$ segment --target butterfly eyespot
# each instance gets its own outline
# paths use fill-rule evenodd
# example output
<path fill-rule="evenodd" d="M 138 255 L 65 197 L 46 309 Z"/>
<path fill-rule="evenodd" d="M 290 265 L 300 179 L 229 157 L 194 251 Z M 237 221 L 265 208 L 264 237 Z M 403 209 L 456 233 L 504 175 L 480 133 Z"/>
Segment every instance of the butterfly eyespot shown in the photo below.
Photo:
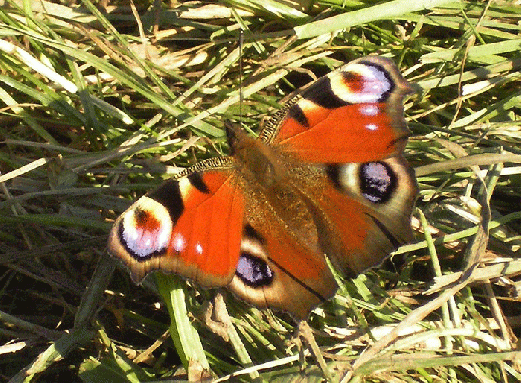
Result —
<path fill-rule="evenodd" d="M 354 104 L 375 103 L 384 102 L 389 96 L 395 88 L 395 84 L 387 71 L 379 65 L 369 62 L 361 62 L 348 64 L 342 68 L 340 72 L 330 74 L 329 77 L 331 82 L 330 86 L 333 94 L 345 102 L 343 103 Z"/>
<path fill-rule="evenodd" d="M 372 95 L 376 97 L 375 101 L 381 101 L 386 99 L 394 87 L 394 83 L 386 70 L 382 67 L 373 63 L 366 62 L 362 62 L 359 73 L 363 79 L 363 88 L 360 92 L 367 95 Z"/>
<path fill-rule="evenodd" d="M 371 202 L 378 204 L 387 202 L 391 198 L 392 194 L 396 188 L 397 180 L 396 175 L 390 166 L 384 162 L 369 162 L 361 165 L 359 171 L 359 180 L 361 193 L 365 198 Z"/>
<path fill-rule="evenodd" d="M 268 286 L 272 284 L 274 277 L 273 271 L 263 259 L 248 253 L 241 253 L 236 270 L 236 274 L 245 285 L 252 287 L 259 287 Z"/>
<path fill-rule="evenodd" d="M 262 235 L 249 224 L 244 227 L 243 233 L 244 237 L 241 243 L 241 252 L 235 273 L 238 278 L 246 285 L 254 288 L 268 286 L 272 284 L 274 277 L 274 273 L 267 263 L 264 258 L 266 257 L 264 246 L 265 244 L 265 240 Z"/>
<path fill-rule="evenodd" d="M 167 249 L 169 244 L 172 227 L 172 223 L 170 217 L 166 208 L 157 202 L 147 197 L 142 197 L 138 204 L 126 212 L 124 214 L 119 224 L 118 234 L 121 243 L 129 253 L 131 257 L 139 261 L 143 261 L 164 253 Z"/>

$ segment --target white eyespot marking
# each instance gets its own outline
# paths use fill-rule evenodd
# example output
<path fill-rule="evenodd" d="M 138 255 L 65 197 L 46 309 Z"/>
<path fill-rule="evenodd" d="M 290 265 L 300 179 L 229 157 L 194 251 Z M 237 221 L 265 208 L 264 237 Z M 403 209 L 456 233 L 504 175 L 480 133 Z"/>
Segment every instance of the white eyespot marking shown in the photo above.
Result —
<path fill-rule="evenodd" d="M 122 216 L 120 239 L 132 256 L 138 259 L 148 258 L 155 253 L 165 251 L 168 247 L 169 242 L 172 229 L 172 224 L 169 213 L 165 207 L 152 199 L 145 196 L 140 199 L 128 210 Z"/>
<path fill-rule="evenodd" d="M 367 127 L 365 128 L 371 131 L 374 131 L 378 130 L 378 126 L 375 124 L 368 124 L 364 127 Z"/>
<path fill-rule="evenodd" d="M 262 288 L 271 285 L 275 277 L 275 273 L 267 263 L 267 255 L 261 243 L 256 238 L 245 236 L 241 242 L 241 255 L 240 255 L 236 270 L 236 275 L 241 282 L 241 283 L 250 288 L 262 290 Z"/>
<path fill-rule="evenodd" d="M 176 252 L 181 252 L 185 249 L 186 245 L 186 241 L 183 235 L 179 233 L 175 233 L 173 237 L 173 247 Z"/>
<path fill-rule="evenodd" d="M 248 253 L 241 253 L 236 270 L 236 274 L 242 281 L 246 285 L 255 288 L 269 286 L 272 282 L 274 278 L 274 272 L 264 260 Z"/>
<path fill-rule="evenodd" d="M 198 242 L 195 246 L 196 253 L 200 255 L 201 254 L 203 253 L 203 246 Z"/>
<path fill-rule="evenodd" d="M 340 190 L 346 192 L 358 189 L 358 168 L 359 164 L 352 163 L 350 164 L 342 164 L 334 165 L 336 175 L 335 182 L 340 186 Z"/>
<path fill-rule="evenodd" d="M 365 105 L 361 105 L 359 108 L 359 112 L 364 115 L 367 116 L 373 117 L 378 115 L 379 113 L 379 109 L 377 105 L 373 104 L 369 104 Z"/>
<path fill-rule="evenodd" d="M 391 84 L 388 79 L 384 72 L 374 67 L 366 67 L 372 75 L 366 77 L 367 83 L 366 87 L 364 87 L 364 92 L 372 94 L 379 99 L 387 92 L 391 89 Z"/>
<path fill-rule="evenodd" d="M 361 63 L 351 63 L 341 68 L 339 72 L 333 72 L 329 75 L 333 92 L 336 96 L 345 101 L 352 104 L 374 103 L 381 102 L 384 95 L 392 89 L 392 83 L 385 71 L 374 66 Z"/>

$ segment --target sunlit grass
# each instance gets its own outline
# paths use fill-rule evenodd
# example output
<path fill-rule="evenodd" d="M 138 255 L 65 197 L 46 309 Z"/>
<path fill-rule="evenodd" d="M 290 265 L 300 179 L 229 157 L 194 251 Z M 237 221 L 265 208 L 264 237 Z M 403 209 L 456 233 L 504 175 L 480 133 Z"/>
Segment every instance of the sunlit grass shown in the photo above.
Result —
<path fill-rule="evenodd" d="M 239 379 L 291 380 L 303 374 L 311 381 L 324 379 L 314 356 L 305 348 L 306 364 L 300 363 L 293 319 L 284 314 L 259 311 L 223 292 L 225 307 L 212 291 L 201 290 L 185 281 L 160 281 L 160 296 L 152 277 L 141 288 L 132 284 L 125 270 L 115 271 L 104 250 L 111 221 L 134 200 L 183 167 L 226 151 L 223 119 L 240 120 L 246 129 L 258 134 L 261 118 L 280 108 L 286 96 L 315 77 L 362 55 L 377 54 L 392 58 L 417 91 L 404 105 L 412 135 L 405 154 L 417 173 L 420 195 L 414 216 L 415 242 L 402 248 L 384 266 L 345 283 L 334 298 L 315 310 L 309 320 L 334 381 L 483 382 L 513 382 L 521 380 L 517 337 L 520 333 L 519 278 L 521 161 L 520 9 L 511 2 L 398 1 L 381 3 L 320 1 L 298 6 L 274 1 L 226 1 L 218 4 L 182 3 L 160 7 L 136 1 L 135 8 L 109 2 L 106 8 L 85 0 L 80 4 L 10 1 L 0 6 L 0 210 L 0 319 L 1 352 L 0 371 L 5 381 L 22 382 L 26 376 L 43 381 L 143 381 L 185 375 L 187 366 L 193 380 L 206 367 L 225 381 L 232 373 Z M 208 318 L 208 301 L 216 305 L 217 318 Z M 239 30 L 244 29 L 244 45 L 239 47 Z"/>

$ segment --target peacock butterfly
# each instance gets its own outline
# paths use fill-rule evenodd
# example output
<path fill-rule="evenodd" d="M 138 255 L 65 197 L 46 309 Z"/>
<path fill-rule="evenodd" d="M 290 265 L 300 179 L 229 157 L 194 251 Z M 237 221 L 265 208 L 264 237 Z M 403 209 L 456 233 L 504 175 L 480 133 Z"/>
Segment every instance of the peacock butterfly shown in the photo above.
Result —
<path fill-rule="evenodd" d="M 371 56 L 353 61 L 317 80 L 292 99 L 266 123 L 258 139 L 254 139 L 232 124 L 226 126 L 230 156 L 213 158 L 196 164 L 138 200 L 115 221 L 108 242 L 109 252 L 128 266 L 133 280 L 138 284 L 150 271 L 159 270 L 178 274 L 208 288 L 225 286 L 240 298 L 257 306 L 287 311 L 299 320 L 307 318 L 312 308 L 335 295 L 337 285 L 326 259 L 349 278 L 381 263 L 391 251 L 412 238 L 410 220 L 417 189 L 414 173 L 402 155 L 409 134 L 403 115 L 403 98 L 413 90 L 393 63 L 386 58 Z"/>

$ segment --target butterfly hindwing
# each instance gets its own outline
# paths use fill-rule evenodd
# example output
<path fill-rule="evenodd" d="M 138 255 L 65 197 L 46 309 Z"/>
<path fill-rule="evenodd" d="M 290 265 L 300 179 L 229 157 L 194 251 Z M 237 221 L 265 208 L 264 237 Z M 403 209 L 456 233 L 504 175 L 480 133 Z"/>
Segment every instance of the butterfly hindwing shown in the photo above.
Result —
<path fill-rule="evenodd" d="M 327 181 L 313 200 L 315 217 L 322 249 L 330 258 L 347 276 L 354 276 L 367 269 L 378 265 L 396 248 L 412 239 L 412 233 L 410 222 L 413 205 L 417 194 L 417 186 L 411 169 L 403 157 L 397 156 L 376 162 L 357 164 L 345 164 L 327 165 L 326 170 Z"/>
<path fill-rule="evenodd" d="M 245 227 L 243 239 L 241 243 L 241 251 L 235 277 L 229 287 L 233 293 L 241 298 L 262 308 L 268 307 L 281 311 L 289 312 L 298 319 L 305 319 L 313 308 L 333 296 L 337 288 L 334 278 L 318 246 L 318 240 L 315 232 L 313 245 L 309 240 L 304 241 L 296 236 L 279 222 L 274 215 L 266 214 L 263 218 L 267 224 L 262 224 L 255 228 L 249 224 Z"/>

